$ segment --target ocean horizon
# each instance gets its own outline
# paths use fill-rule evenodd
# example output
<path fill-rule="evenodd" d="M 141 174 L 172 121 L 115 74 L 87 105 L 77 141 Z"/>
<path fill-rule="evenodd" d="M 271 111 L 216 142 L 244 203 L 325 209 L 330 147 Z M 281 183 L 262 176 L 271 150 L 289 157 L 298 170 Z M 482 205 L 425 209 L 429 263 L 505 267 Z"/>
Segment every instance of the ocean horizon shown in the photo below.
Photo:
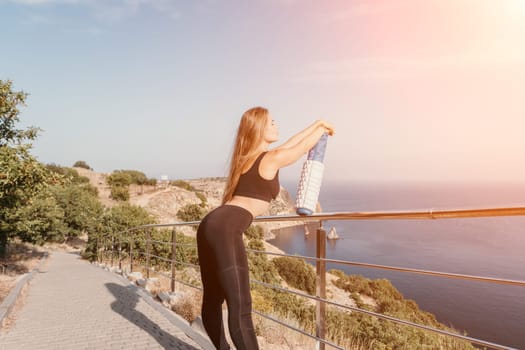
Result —
<path fill-rule="evenodd" d="M 384 220 L 324 221 L 323 226 L 327 231 L 334 226 L 341 239 L 327 242 L 327 258 L 463 274 L 521 280 L 525 280 L 525 216 L 503 217 L 426 220 Z M 387 278 L 408 299 L 414 300 L 423 310 L 433 313 L 440 322 L 465 332 L 470 336 L 512 347 L 525 348 L 525 338 L 521 332 L 525 323 L 525 288 L 521 287 L 411 274 L 375 269 L 328 264 L 327 269 L 336 268 L 351 274 L 358 274 L 372 279 Z M 525 184 L 487 184 L 459 183 L 449 184 L 395 183 L 385 184 L 332 182 L 323 184 L 319 198 L 323 212 L 358 211 L 389 211 L 488 208 L 525 206 Z M 269 242 L 290 254 L 315 256 L 315 234 L 305 238 L 303 227 L 291 227 L 274 231 L 277 237 Z M 295 197 L 296 188 L 294 183 L 283 181 L 282 185 Z"/>

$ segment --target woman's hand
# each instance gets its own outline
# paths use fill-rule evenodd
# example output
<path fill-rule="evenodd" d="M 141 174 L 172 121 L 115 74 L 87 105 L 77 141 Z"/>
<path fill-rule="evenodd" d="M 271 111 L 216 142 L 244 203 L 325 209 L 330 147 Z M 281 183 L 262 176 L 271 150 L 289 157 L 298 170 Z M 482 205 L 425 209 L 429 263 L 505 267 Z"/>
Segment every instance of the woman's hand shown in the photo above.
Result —
<path fill-rule="evenodd" d="M 320 126 L 324 128 L 326 132 L 327 133 L 331 136 L 333 136 L 335 133 L 335 128 L 328 122 L 324 120 L 319 120 Z"/>

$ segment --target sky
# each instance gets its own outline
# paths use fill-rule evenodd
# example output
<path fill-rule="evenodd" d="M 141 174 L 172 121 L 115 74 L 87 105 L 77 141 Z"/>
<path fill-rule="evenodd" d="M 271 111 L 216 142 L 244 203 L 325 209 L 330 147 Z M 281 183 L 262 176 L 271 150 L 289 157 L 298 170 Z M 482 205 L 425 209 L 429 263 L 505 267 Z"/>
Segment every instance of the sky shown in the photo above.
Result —
<path fill-rule="evenodd" d="M 22 126 L 35 125 L 43 130 L 34 144 L 33 153 L 41 162 L 69 166 L 82 159 L 99 173 L 128 168 L 145 172 L 149 177 L 177 179 L 225 176 L 239 118 L 246 109 L 258 105 L 266 107 L 279 125 L 281 138 L 275 147 L 317 119 L 325 119 L 336 127 L 336 135 L 330 139 L 326 153 L 324 181 L 375 182 L 471 182 L 524 183 L 525 164 L 523 160 L 525 120 L 525 0 L 379 0 L 371 1 L 253 0 L 0 0 L 0 79 L 13 81 L 14 89 L 30 93 L 20 116 Z M 280 178 L 291 182 L 299 178 L 302 161 L 281 170 Z"/>

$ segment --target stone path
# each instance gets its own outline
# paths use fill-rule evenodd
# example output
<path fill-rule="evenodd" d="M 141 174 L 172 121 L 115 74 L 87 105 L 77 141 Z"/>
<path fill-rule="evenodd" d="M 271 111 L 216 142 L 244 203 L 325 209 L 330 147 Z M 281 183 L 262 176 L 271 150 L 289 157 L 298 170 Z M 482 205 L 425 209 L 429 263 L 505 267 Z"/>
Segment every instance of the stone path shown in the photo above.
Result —
<path fill-rule="evenodd" d="M 137 289 L 120 276 L 97 267 L 80 258 L 77 253 L 52 252 L 48 262 L 36 274 L 29 284 L 23 305 L 14 315 L 15 322 L 6 330 L 0 330 L 0 350 L 45 349 L 185 349 L 190 350 L 202 348 L 183 332 L 176 322 L 168 320 L 158 308 L 151 305 L 136 293 Z"/>

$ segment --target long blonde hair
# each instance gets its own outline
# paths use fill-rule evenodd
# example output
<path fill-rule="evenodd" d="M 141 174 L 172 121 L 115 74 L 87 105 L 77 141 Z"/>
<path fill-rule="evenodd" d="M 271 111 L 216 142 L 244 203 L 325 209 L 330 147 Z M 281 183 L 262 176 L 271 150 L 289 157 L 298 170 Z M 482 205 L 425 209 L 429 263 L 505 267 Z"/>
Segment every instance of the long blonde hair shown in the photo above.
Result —
<path fill-rule="evenodd" d="M 222 202 L 224 204 L 232 199 L 234 192 L 239 180 L 242 171 L 247 162 L 253 158 L 259 150 L 259 146 L 263 142 L 264 136 L 264 132 L 268 118 L 268 109 L 261 107 L 255 107 L 246 111 L 242 116 L 238 129 L 231 160 L 229 173 Z"/>

